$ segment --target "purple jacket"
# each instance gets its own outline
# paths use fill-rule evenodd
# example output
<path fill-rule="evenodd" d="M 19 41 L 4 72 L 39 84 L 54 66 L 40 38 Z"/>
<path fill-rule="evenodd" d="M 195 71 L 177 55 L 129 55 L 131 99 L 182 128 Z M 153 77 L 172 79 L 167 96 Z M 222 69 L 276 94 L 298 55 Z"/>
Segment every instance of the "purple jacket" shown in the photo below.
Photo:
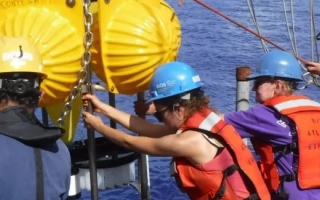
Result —
<path fill-rule="evenodd" d="M 259 105 L 246 111 L 241 111 L 223 115 L 226 122 L 234 126 L 242 138 L 246 138 L 255 137 L 270 144 L 275 145 L 282 145 L 290 143 L 296 139 L 296 129 L 294 125 L 289 123 L 276 111 L 271 108 L 267 107 L 263 105 Z M 320 200 L 320 189 L 300 190 L 298 186 L 296 180 L 292 182 L 284 182 L 284 187 L 285 191 L 289 194 L 289 200 Z M 279 156 L 279 153 L 275 153 L 275 158 L 279 158 L 276 163 L 280 175 L 289 174 L 293 173 L 293 170 L 297 168 L 297 154 L 290 153 L 283 157 Z M 276 200 L 280 198 L 272 198 Z"/>

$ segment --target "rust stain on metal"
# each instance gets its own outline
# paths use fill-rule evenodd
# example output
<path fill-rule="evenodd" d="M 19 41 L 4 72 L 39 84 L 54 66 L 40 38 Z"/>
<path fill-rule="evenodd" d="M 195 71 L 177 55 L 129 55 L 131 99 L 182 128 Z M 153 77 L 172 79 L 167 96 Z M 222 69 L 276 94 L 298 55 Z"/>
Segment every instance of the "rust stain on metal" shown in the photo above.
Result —
<path fill-rule="evenodd" d="M 247 77 L 251 74 L 251 68 L 247 66 L 239 66 L 241 67 L 237 67 L 236 70 L 236 80 L 239 81 L 247 81 Z"/>

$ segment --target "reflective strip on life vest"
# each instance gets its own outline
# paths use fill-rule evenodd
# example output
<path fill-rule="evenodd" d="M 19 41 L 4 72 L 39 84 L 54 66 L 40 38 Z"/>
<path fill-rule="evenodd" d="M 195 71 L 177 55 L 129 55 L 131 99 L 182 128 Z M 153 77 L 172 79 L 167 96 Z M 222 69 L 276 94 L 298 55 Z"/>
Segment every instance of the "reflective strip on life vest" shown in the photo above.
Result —
<path fill-rule="evenodd" d="M 274 108 L 278 111 L 280 112 L 286 109 L 299 107 L 306 106 L 319 107 L 320 109 L 320 104 L 314 101 L 307 99 L 298 99 L 296 100 L 291 100 L 281 103 L 274 105 Z"/>
<path fill-rule="evenodd" d="M 199 129 L 207 130 L 209 131 L 213 129 L 213 127 L 217 125 L 221 120 L 221 118 L 216 114 L 212 112 L 201 122 L 200 126 L 199 124 Z M 180 133 L 184 131 L 179 129 L 176 133 L 177 134 L 179 134 Z"/>
<path fill-rule="evenodd" d="M 202 121 L 202 122 L 199 126 L 200 129 L 207 130 L 212 130 L 213 127 L 220 121 L 221 121 L 221 118 L 216 114 L 212 112 Z"/>

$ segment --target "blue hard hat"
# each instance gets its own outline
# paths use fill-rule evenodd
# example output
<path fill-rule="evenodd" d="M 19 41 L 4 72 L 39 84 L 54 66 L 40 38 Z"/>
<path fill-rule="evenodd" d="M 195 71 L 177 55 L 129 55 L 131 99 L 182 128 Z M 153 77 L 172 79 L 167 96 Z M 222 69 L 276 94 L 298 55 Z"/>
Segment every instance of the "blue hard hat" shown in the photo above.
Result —
<path fill-rule="evenodd" d="M 155 71 L 151 80 L 149 91 L 150 97 L 147 102 L 151 102 L 155 100 L 161 99 L 176 95 L 185 93 L 186 92 L 203 86 L 199 76 L 191 66 L 187 64 L 182 62 L 174 61 L 175 62 L 170 62 L 162 65 L 158 67 Z"/>
<path fill-rule="evenodd" d="M 283 51 L 277 50 L 275 50 L 267 53 L 261 57 L 257 65 L 254 73 L 249 76 L 248 77 L 249 80 L 255 79 L 259 77 L 266 76 L 292 79 L 297 81 L 301 81 L 303 80 L 302 75 L 302 70 L 296 58 L 290 54 Z"/>

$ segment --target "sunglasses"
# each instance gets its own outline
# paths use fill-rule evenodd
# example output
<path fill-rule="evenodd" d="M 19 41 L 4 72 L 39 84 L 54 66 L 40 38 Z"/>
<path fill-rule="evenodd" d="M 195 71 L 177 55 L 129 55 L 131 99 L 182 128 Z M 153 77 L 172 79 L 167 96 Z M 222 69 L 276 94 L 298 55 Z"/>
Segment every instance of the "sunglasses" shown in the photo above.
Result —
<path fill-rule="evenodd" d="M 160 111 L 158 111 L 154 113 L 154 116 L 159 122 L 163 122 L 163 117 L 164 119 L 163 114 L 166 113 L 164 112 L 170 108 L 166 108 Z"/>

